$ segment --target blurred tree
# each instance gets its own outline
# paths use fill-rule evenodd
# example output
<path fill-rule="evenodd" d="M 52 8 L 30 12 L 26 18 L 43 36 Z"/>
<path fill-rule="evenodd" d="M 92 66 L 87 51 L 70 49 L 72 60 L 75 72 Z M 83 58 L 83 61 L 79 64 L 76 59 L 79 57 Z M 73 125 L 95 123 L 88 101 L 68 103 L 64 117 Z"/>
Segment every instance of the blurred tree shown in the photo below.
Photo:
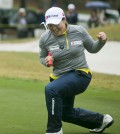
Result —
<path fill-rule="evenodd" d="M 26 0 L 20 0 L 20 7 L 26 8 Z"/>
<path fill-rule="evenodd" d="M 50 5 L 50 7 L 55 6 L 57 6 L 57 0 L 51 0 Z"/>
<path fill-rule="evenodd" d="M 43 6 L 45 10 L 52 6 L 56 6 L 55 5 L 60 7 L 64 9 L 67 9 L 67 5 L 70 3 L 72 3 L 76 5 L 76 9 L 79 11 L 86 10 L 85 6 L 84 6 L 86 2 L 91 1 L 93 0 L 14 0 L 14 3 L 18 5 L 20 7 L 33 7 L 38 6 L 38 3 Z M 99 1 L 109 2 L 111 5 L 113 9 L 118 9 L 119 6 L 120 8 L 120 0 L 101 0 Z"/>
<path fill-rule="evenodd" d="M 50 6 L 50 1 L 46 0 L 43 0 L 43 4 L 44 10 L 47 10 Z"/>

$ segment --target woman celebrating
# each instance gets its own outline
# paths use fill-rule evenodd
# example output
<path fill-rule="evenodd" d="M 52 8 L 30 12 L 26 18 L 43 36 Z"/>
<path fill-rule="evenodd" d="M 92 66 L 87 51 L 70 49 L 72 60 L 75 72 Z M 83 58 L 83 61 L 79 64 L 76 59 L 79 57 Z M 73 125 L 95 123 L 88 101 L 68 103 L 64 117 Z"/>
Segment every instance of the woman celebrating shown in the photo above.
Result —
<path fill-rule="evenodd" d="M 84 127 L 90 129 L 90 132 L 98 133 L 102 132 L 113 123 L 113 119 L 110 115 L 98 113 L 90 111 L 80 108 L 74 108 L 74 104 L 75 96 L 84 92 L 87 88 L 92 78 L 92 74 L 87 64 L 84 51 L 85 49 L 91 53 L 96 53 L 103 47 L 106 42 L 107 38 L 105 32 L 100 32 L 97 36 L 98 40 L 94 41 L 85 29 L 81 26 L 75 25 L 71 25 L 67 24 L 66 19 L 64 12 L 61 8 L 55 7 L 51 7 L 53 8 L 48 9 L 45 14 L 46 24 L 49 28 L 46 32 L 42 34 L 39 45 L 40 49 L 40 57 L 41 63 L 47 67 L 53 66 L 53 72 L 50 76 L 50 82 L 45 88 L 45 93 L 46 103 L 48 114 L 48 120 L 46 134 L 63 134 L 62 129 L 62 121 L 63 121 Z"/>

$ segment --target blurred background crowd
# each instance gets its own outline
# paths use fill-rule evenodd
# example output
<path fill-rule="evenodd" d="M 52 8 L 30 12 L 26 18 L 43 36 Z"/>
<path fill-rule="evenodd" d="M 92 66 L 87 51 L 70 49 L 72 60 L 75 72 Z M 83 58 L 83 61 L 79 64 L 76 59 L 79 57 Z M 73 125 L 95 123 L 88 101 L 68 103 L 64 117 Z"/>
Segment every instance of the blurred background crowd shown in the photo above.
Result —
<path fill-rule="evenodd" d="M 0 39 L 9 38 L 16 38 L 39 37 L 43 30 L 40 26 L 41 22 L 45 22 L 44 14 L 47 9 L 53 6 L 57 6 L 61 7 L 65 11 L 66 17 L 67 20 L 69 24 L 75 24 L 82 25 L 86 28 L 91 28 L 120 23 L 120 4 L 119 0 L 68 0 L 63 1 L 59 0 L 11 0 L 0 0 Z"/>

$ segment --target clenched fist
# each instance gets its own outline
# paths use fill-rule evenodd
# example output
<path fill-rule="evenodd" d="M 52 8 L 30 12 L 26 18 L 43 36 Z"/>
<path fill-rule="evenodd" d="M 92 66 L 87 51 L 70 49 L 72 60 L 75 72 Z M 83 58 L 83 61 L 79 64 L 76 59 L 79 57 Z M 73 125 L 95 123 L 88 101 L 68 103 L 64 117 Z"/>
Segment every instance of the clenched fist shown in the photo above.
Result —
<path fill-rule="evenodd" d="M 98 40 L 102 42 L 106 42 L 107 38 L 106 33 L 102 32 L 100 32 L 97 36 Z"/>

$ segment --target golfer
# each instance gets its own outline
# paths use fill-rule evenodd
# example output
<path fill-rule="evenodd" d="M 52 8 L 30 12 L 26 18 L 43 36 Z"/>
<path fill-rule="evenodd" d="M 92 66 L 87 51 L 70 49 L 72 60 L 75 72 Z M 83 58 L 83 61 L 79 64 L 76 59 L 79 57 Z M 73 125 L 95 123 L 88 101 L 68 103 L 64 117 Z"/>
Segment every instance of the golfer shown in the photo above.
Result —
<path fill-rule="evenodd" d="M 61 8 L 57 7 L 52 7 L 46 11 L 45 15 L 46 23 L 48 30 L 42 34 L 40 40 L 39 44 L 40 50 L 40 57 L 41 63 L 47 67 L 53 66 L 53 72 L 50 76 L 50 82 L 45 88 L 46 108 L 47 106 L 48 116 L 46 134 L 63 134 L 62 127 L 62 121 L 77 125 L 86 128 L 91 132 L 98 133 L 103 132 L 107 127 L 111 126 L 113 122 L 113 118 L 108 114 L 103 114 L 96 112 L 94 112 L 80 108 L 74 108 L 74 104 L 75 96 L 84 92 L 87 88 L 92 78 L 92 74 L 88 66 L 85 56 L 84 49 L 91 53 L 97 53 L 105 45 L 107 38 L 105 32 L 100 32 L 97 36 L 98 40 L 94 41 L 87 31 L 81 26 L 75 25 L 69 25 L 66 20 L 64 12 Z"/>

